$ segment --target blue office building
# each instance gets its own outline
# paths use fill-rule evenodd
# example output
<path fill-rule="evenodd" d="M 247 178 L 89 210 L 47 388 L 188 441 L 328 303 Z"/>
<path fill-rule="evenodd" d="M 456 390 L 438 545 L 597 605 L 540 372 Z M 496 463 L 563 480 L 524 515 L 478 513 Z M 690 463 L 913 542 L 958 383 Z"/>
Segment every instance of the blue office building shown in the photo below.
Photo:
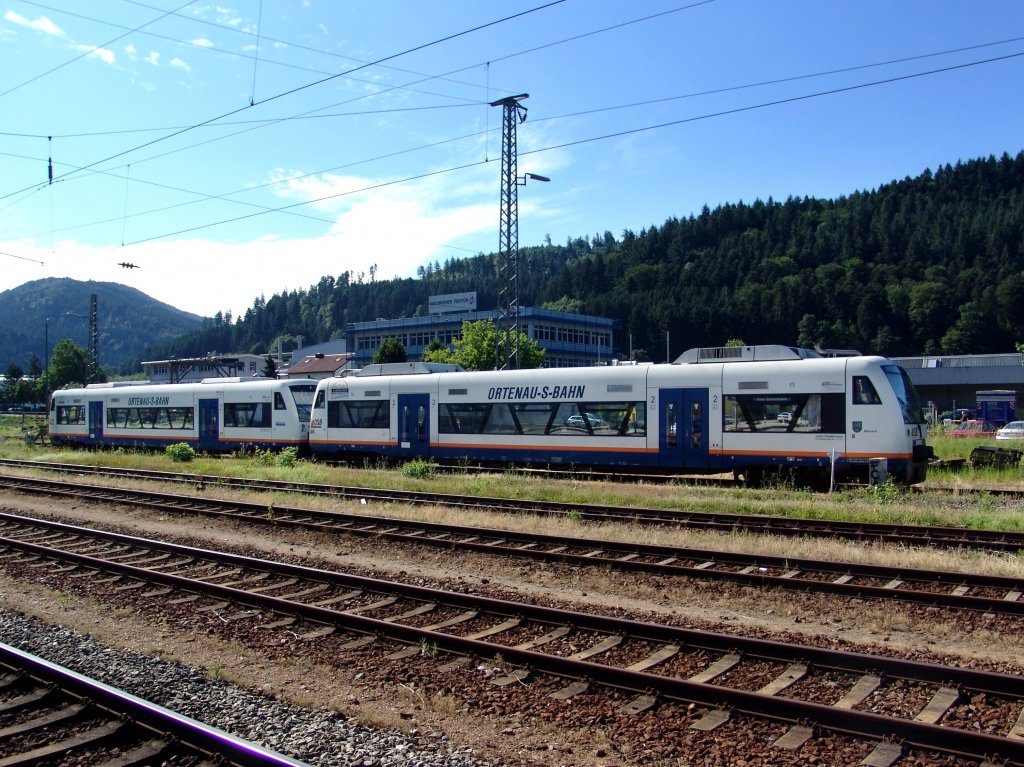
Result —
<path fill-rule="evenodd" d="M 616 333 L 621 334 L 621 321 L 606 318 L 530 307 L 520 307 L 518 325 L 519 330 L 546 350 L 545 363 L 546 367 L 573 367 L 611 364 L 621 354 L 615 345 Z M 499 312 L 494 310 L 443 313 L 396 319 L 379 319 L 370 322 L 350 323 L 346 325 L 348 348 L 354 355 L 354 365 L 359 366 L 369 364 L 378 346 L 386 339 L 395 338 L 402 344 L 410 361 L 419 360 L 426 346 L 434 339 L 450 347 L 460 335 L 463 322 L 486 320 L 498 321 Z"/>

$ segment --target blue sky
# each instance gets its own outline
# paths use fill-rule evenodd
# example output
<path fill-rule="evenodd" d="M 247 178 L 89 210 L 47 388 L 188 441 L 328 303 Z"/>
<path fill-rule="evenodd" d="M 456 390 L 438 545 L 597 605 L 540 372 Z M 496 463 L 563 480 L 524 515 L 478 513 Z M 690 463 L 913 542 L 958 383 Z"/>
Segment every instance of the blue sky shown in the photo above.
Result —
<path fill-rule="evenodd" d="M 724 203 L 793 196 L 838 197 L 953 162 L 1024 150 L 1024 2 L 1009 0 L 970 3 L 935 0 L 812 1 L 546 0 L 344 0 L 241 0 L 212 4 L 179 0 L 49 0 L 45 3 L 0 1 L 0 291 L 45 276 L 123 282 L 179 308 L 209 316 L 221 309 L 241 316 L 257 296 L 314 285 L 323 275 L 413 276 L 420 265 L 498 250 L 502 110 L 488 103 L 526 92 L 527 119 L 518 126 L 518 171 L 552 178 L 518 188 L 520 246 L 647 227 Z"/>

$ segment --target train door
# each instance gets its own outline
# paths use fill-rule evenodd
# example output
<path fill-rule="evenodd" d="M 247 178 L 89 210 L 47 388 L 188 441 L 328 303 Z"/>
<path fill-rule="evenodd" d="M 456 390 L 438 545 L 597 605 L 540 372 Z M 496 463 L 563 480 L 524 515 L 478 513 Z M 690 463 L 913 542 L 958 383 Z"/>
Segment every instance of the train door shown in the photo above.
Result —
<path fill-rule="evenodd" d="M 103 420 L 103 401 L 90 401 L 88 404 L 88 426 L 89 438 L 93 440 L 99 440 L 103 438 L 103 431 L 104 427 Z"/>
<path fill-rule="evenodd" d="M 708 445 L 708 394 L 706 389 L 692 389 L 660 390 L 660 417 L 659 444 L 660 466 L 703 469 L 709 468 Z"/>
<path fill-rule="evenodd" d="M 214 449 L 218 447 L 219 439 L 219 399 L 198 399 L 198 423 L 199 431 L 198 448 L 203 449 Z"/>
<path fill-rule="evenodd" d="M 397 395 L 398 413 L 397 436 L 397 455 L 407 457 L 425 457 L 429 456 L 430 440 L 430 395 L 422 393 L 402 394 Z"/>

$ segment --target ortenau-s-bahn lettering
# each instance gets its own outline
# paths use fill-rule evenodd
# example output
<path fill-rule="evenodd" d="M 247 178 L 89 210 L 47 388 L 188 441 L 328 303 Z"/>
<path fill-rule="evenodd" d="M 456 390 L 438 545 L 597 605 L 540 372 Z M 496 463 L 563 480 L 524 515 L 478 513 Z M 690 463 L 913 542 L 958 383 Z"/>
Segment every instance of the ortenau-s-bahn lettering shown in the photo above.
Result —
<path fill-rule="evenodd" d="M 559 400 L 578 399 L 583 397 L 586 385 L 568 385 L 566 386 L 525 386 L 493 387 L 488 390 L 488 400 Z"/>
<path fill-rule="evenodd" d="M 141 397 L 131 397 L 127 398 L 127 404 L 131 407 L 140 407 L 165 406 L 169 405 L 169 396 L 143 396 Z"/>

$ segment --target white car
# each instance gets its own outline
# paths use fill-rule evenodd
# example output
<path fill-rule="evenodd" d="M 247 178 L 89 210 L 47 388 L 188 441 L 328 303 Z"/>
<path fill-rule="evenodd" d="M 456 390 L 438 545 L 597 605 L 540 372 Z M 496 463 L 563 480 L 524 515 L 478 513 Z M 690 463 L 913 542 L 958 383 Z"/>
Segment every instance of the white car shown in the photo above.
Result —
<path fill-rule="evenodd" d="M 996 440 L 1024 440 L 1024 421 L 1019 420 L 1009 422 L 1004 426 L 997 430 L 995 436 Z"/>
<path fill-rule="evenodd" d="M 568 426 L 576 428 L 585 429 L 586 427 L 583 416 L 577 414 L 569 417 L 566 422 Z M 592 429 L 602 427 L 605 425 L 601 418 L 591 413 L 586 413 L 586 420 Z"/>

